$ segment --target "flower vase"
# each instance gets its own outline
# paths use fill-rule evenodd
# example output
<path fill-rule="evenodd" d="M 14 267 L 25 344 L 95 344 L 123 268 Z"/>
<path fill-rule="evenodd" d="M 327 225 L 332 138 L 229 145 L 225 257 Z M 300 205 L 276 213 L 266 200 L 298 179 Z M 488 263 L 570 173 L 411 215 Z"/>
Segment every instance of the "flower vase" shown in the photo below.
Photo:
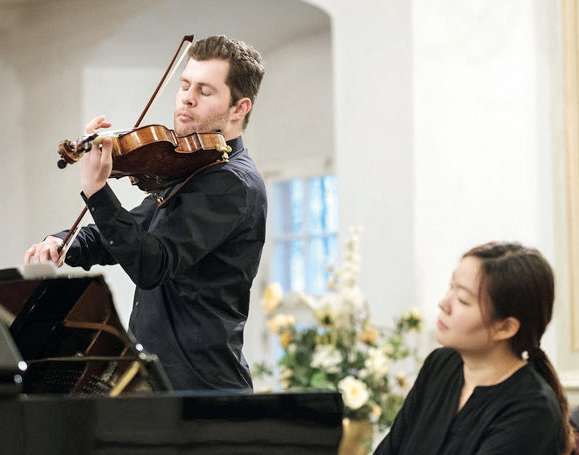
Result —
<path fill-rule="evenodd" d="M 355 420 L 344 418 L 343 421 L 343 433 L 339 448 L 338 455 L 369 455 L 372 446 L 373 426 L 369 420 Z"/>

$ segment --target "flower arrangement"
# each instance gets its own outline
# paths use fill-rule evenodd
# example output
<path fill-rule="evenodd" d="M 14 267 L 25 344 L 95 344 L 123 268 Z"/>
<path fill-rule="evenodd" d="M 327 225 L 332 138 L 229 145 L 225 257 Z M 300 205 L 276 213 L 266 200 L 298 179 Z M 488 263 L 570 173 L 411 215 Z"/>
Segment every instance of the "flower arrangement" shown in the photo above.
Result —
<path fill-rule="evenodd" d="M 262 307 L 269 316 L 267 323 L 268 330 L 278 335 L 283 354 L 279 364 L 279 376 L 282 387 L 287 390 L 306 389 L 331 389 L 341 391 L 345 407 L 345 417 L 357 420 L 371 420 L 380 431 L 390 426 L 402 404 L 408 389 L 408 382 L 402 372 L 395 373 L 394 363 L 417 362 L 416 349 L 408 346 L 406 334 L 421 331 L 423 317 L 415 310 L 408 311 L 396 320 L 393 327 L 388 329 L 379 327 L 372 322 L 367 305 L 358 284 L 360 260 L 359 249 L 359 230 L 352 230 L 345 244 L 345 257 L 341 265 L 329 267 L 328 293 L 318 297 L 299 292 L 292 292 L 291 297 L 285 300 L 279 283 L 272 283 L 266 288 L 262 300 Z M 292 307 L 298 302 L 305 303 L 311 310 L 312 324 L 296 324 L 296 316 L 281 311 Z M 269 371 L 263 364 L 258 366 L 258 375 Z"/>

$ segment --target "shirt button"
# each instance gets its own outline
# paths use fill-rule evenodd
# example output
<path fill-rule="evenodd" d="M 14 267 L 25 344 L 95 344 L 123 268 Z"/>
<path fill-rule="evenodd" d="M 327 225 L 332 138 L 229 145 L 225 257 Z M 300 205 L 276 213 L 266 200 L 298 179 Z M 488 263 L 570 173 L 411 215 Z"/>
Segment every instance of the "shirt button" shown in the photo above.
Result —
<path fill-rule="evenodd" d="M 90 208 L 91 212 L 95 212 L 96 208 L 94 207 L 92 207 Z"/>
<path fill-rule="evenodd" d="M 112 241 L 111 239 L 109 242 L 109 245 L 113 245 L 114 243 L 113 239 Z"/>
<path fill-rule="evenodd" d="M 134 305 L 136 306 L 134 307 L 138 307 L 139 305 L 139 301 L 136 301 Z"/>

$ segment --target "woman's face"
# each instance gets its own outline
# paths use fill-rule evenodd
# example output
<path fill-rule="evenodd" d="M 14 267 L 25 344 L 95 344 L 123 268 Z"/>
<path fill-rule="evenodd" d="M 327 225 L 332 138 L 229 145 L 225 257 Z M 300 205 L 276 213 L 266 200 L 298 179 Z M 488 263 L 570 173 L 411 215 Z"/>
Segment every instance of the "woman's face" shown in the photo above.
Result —
<path fill-rule="evenodd" d="M 454 272 L 450 282 L 449 288 L 439 304 L 440 312 L 436 325 L 436 340 L 444 346 L 452 348 L 462 353 L 481 353 L 490 347 L 492 339 L 488 324 L 485 324 L 481 310 L 480 302 L 478 293 L 479 289 L 481 261 L 475 257 L 464 257 Z"/>

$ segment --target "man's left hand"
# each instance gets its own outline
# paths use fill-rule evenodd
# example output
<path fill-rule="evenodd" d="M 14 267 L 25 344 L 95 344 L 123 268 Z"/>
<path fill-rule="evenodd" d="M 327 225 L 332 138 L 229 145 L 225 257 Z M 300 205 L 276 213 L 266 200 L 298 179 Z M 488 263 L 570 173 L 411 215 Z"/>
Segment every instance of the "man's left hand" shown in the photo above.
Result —
<path fill-rule="evenodd" d="M 94 144 L 90 151 L 84 154 L 80 161 L 81 187 L 86 197 L 89 198 L 95 193 L 104 187 L 111 174 L 112 168 L 112 140 L 109 138 L 105 138 L 102 143 L 102 147 Z"/>

